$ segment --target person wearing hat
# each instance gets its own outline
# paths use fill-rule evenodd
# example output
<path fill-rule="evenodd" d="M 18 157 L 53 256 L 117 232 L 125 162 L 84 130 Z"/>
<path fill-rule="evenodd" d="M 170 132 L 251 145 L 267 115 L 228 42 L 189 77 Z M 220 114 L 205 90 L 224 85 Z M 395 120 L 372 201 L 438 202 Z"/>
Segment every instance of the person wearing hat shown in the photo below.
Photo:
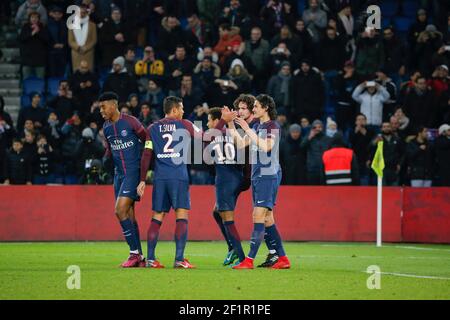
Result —
<path fill-rule="evenodd" d="M 416 45 L 418 36 L 424 31 L 428 23 L 427 22 L 427 14 L 426 10 L 421 8 L 417 11 L 416 22 L 415 22 L 409 27 L 408 32 L 407 39 L 410 52 L 414 52 L 414 51 Z"/>
<path fill-rule="evenodd" d="M 287 61 L 285 61 L 281 64 L 279 72 L 275 75 L 271 77 L 268 83 L 266 93 L 273 97 L 275 101 L 278 108 L 282 108 L 285 110 L 290 110 L 291 106 L 291 91 L 290 91 L 292 83 L 291 82 L 292 77 L 291 70 L 291 64 Z"/>
<path fill-rule="evenodd" d="M 94 132 L 91 128 L 87 127 L 82 130 L 82 138 L 79 142 L 76 148 L 75 153 L 77 161 L 76 163 L 77 175 L 80 179 L 88 172 L 90 171 L 92 164 L 93 160 L 101 160 L 104 153 L 104 149 L 101 143 L 96 140 Z"/>
<path fill-rule="evenodd" d="M 439 179 L 439 186 L 445 186 L 450 187 L 450 124 L 443 124 L 438 128 L 439 136 L 435 142 L 435 148 L 437 167 L 437 171 Z"/>
<path fill-rule="evenodd" d="M 444 65 L 439 65 L 435 70 L 432 75 L 432 77 L 428 82 L 428 84 L 432 90 L 433 90 L 436 97 L 438 98 L 445 94 L 449 88 L 449 79 L 448 75 L 449 73 L 449 69 L 447 65 L 443 64 Z"/>
<path fill-rule="evenodd" d="M 417 64 L 418 68 L 422 75 L 429 77 L 434 69 L 433 62 L 433 56 L 443 44 L 443 37 L 442 33 L 438 31 L 435 25 L 430 24 L 426 26 L 424 31 L 418 36 L 417 41 L 415 55 L 417 59 Z"/>
<path fill-rule="evenodd" d="M 239 59 L 234 59 L 231 64 L 229 71 L 225 77 L 225 81 L 229 81 L 231 85 L 235 84 L 237 92 L 249 92 L 251 89 L 251 81 L 252 77 L 244 65 L 243 61 Z"/>
<path fill-rule="evenodd" d="M 323 172 L 322 157 L 324 152 L 330 148 L 331 138 L 324 134 L 324 129 L 323 122 L 317 119 L 313 121 L 310 132 L 308 136 L 304 137 L 301 143 L 301 147 L 306 153 L 306 176 L 308 185 L 321 185 L 323 178 L 322 170 Z"/>
<path fill-rule="evenodd" d="M 95 47 L 97 43 L 97 27 L 95 23 L 91 22 L 89 18 L 88 7 L 84 5 L 80 5 L 80 23 L 79 28 L 70 29 L 68 33 L 68 42 L 71 49 L 71 53 L 72 63 L 73 72 L 75 72 L 79 65 L 82 60 L 86 60 L 89 66 L 89 70 L 93 72 L 94 70 L 94 65 Z"/>
<path fill-rule="evenodd" d="M 109 92 L 107 91 L 115 92 L 119 97 L 119 102 L 126 102 L 129 96 L 133 93 L 138 93 L 137 84 L 135 78 L 130 76 L 127 71 L 125 67 L 125 60 L 123 56 L 119 56 L 113 60 L 111 72 L 108 75 L 105 81 L 103 88 L 103 92 Z"/>
<path fill-rule="evenodd" d="M 301 137 L 302 127 L 298 124 L 295 123 L 290 125 L 288 131 L 289 132 L 286 138 L 281 140 L 280 145 L 280 163 L 284 172 L 282 184 L 287 185 L 301 185 L 306 184 L 306 157 L 305 153 L 301 148 L 302 135 Z"/>
<path fill-rule="evenodd" d="M 117 57 L 125 54 L 127 46 L 130 42 L 131 31 L 127 23 L 122 20 L 122 13 L 119 7 L 113 6 L 111 9 L 111 15 L 109 20 L 105 22 L 101 29 L 99 36 L 99 46 L 101 53 L 101 59 L 100 64 L 102 68 L 106 68 L 110 66 L 113 60 Z"/>
<path fill-rule="evenodd" d="M 48 27 L 49 35 L 49 60 L 48 77 L 63 77 L 65 73 L 67 65 L 67 50 L 68 46 L 67 41 L 68 36 L 67 31 L 66 21 L 63 19 L 64 15 L 63 9 L 58 6 L 51 6 L 49 13 Z"/>

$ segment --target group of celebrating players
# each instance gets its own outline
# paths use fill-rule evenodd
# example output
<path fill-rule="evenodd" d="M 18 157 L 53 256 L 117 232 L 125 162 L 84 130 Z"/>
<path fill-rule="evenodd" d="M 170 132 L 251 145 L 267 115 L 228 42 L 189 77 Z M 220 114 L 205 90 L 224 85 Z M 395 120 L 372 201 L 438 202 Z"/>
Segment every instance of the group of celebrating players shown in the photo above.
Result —
<path fill-rule="evenodd" d="M 213 215 L 228 245 L 228 252 L 223 265 L 233 265 L 232 269 L 254 269 L 254 259 L 264 239 L 269 251 L 266 261 L 258 266 L 276 269 L 290 269 L 290 263 L 285 253 L 280 235 L 275 224 L 273 209 L 281 179 L 281 168 L 278 160 L 279 126 L 275 121 L 276 109 L 274 101 L 270 96 L 262 94 L 256 97 L 246 94 L 240 95 L 233 104 L 233 110 L 227 107 L 210 109 L 208 115 L 208 131 L 204 132 L 188 120 L 183 119 L 183 106 L 182 99 L 172 96 L 165 98 L 163 105 L 165 117 L 145 128 L 135 117 L 120 113 L 118 106 L 118 96 L 112 92 L 105 92 L 99 97 L 101 114 L 105 121 L 103 128 L 107 146 L 105 158 L 112 157 L 114 165 L 115 212 L 130 250 L 129 258 L 120 265 L 125 268 L 134 267 L 165 268 L 154 255 L 162 222 L 167 213 L 173 208 L 176 216 L 175 242 L 176 246 L 174 268 L 196 268 L 184 256 L 188 230 L 188 216 L 190 208 L 189 183 L 186 157 L 191 144 L 191 139 L 200 139 L 205 149 L 203 154 L 209 154 L 210 161 L 215 167 L 216 175 L 215 180 L 216 200 Z M 144 195 L 146 175 L 153 156 L 154 168 L 152 203 L 152 218 L 147 234 L 148 254 L 146 259 L 142 252 L 139 229 L 135 216 L 134 204 Z M 253 205 L 253 229 L 248 256 L 244 254 L 234 220 L 234 212 L 239 194 L 247 189 L 252 186 Z M 239 160 L 241 154 L 245 160 Z"/>

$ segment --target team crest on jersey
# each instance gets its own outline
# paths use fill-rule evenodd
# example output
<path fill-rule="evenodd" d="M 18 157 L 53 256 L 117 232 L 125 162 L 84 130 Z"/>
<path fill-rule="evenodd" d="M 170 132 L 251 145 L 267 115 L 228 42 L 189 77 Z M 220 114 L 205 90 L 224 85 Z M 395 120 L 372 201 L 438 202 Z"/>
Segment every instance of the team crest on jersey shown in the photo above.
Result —
<path fill-rule="evenodd" d="M 127 136 L 127 131 L 126 130 L 122 130 L 121 133 L 122 136 L 125 137 Z"/>

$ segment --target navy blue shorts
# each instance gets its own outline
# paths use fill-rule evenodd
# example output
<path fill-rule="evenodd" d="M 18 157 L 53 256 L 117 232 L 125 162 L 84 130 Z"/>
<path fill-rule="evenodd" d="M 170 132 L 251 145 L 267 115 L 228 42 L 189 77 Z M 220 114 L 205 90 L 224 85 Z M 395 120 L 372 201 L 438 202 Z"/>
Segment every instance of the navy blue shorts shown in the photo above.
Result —
<path fill-rule="evenodd" d="M 115 199 L 117 200 L 118 197 L 127 197 L 139 202 L 140 198 L 137 193 L 137 188 L 140 182 L 140 174 L 139 169 L 135 171 L 127 171 L 126 175 L 119 174 L 115 174 L 114 179 L 114 185 Z"/>
<path fill-rule="evenodd" d="M 281 170 L 276 178 L 268 179 L 260 179 L 252 180 L 252 187 L 253 207 L 264 207 L 272 210 L 275 205 L 278 191 L 281 181 Z"/>
<path fill-rule="evenodd" d="M 237 200 L 241 191 L 241 186 L 243 178 L 242 172 L 234 173 L 231 172 L 225 176 L 220 175 L 216 175 L 215 183 L 216 187 L 215 189 L 216 193 L 216 207 L 218 211 L 234 211 L 236 206 Z"/>
<path fill-rule="evenodd" d="M 164 180 L 154 180 L 153 184 L 152 199 L 152 210 L 159 213 L 162 212 L 169 212 L 171 208 L 175 209 L 190 209 L 189 181 L 170 179 L 166 179 Z"/>

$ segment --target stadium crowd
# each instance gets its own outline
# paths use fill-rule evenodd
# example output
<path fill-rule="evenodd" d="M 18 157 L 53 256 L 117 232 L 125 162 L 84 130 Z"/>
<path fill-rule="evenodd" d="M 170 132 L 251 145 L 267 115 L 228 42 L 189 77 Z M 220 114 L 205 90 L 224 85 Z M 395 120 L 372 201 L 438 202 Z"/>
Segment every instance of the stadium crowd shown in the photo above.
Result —
<path fill-rule="evenodd" d="M 206 130 L 208 107 L 231 105 L 240 93 L 267 93 L 275 99 L 278 113 L 277 120 L 283 130 L 280 145 L 280 158 L 283 169 L 283 185 L 323 185 L 322 155 L 331 145 L 333 137 L 340 135 L 357 156 L 360 180 L 354 184 L 371 185 L 375 180 L 369 166 L 378 141 L 384 140 L 385 184 L 390 186 L 411 184 L 419 186 L 450 186 L 450 95 L 449 82 L 450 52 L 450 4 L 446 1 L 417 1 L 419 10 L 405 32 L 396 30 L 395 23 L 407 1 L 398 1 L 398 13 L 379 30 L 366 27 L 367 5 L 382 1 L 316 0 L 303 1 L 215 0 L 162 0 L 144 1 L 82 0 L 74 1 L 80 8 L 80 28 L 68 30 L 66 9 L 73 1 L 17 0 L 15 22 L 19 32 L 23 86 L 39 78 L 47 80 L 46 90 L 34 91 L 24 98 L 17 123 L 13 124 L 0 96 L 0 183 L 11 184 L 109 184 L 112 178 L 110 168 L 102 164 L 104 149 L 103 122 L 96 99 L 101 92 L 114 91 L 119 95 L 121 112 L 136 116 L 146 127 L 163 116 L 162 102 L 167 95 L 182 97 L 186 116 L 190 121 L 201 121 Z M 208 166 L 193 165 L 190 172 L 192 184 L 210 184 L 213 180 Z M 50 81 L 58 81 L 52 89 Z"/>

